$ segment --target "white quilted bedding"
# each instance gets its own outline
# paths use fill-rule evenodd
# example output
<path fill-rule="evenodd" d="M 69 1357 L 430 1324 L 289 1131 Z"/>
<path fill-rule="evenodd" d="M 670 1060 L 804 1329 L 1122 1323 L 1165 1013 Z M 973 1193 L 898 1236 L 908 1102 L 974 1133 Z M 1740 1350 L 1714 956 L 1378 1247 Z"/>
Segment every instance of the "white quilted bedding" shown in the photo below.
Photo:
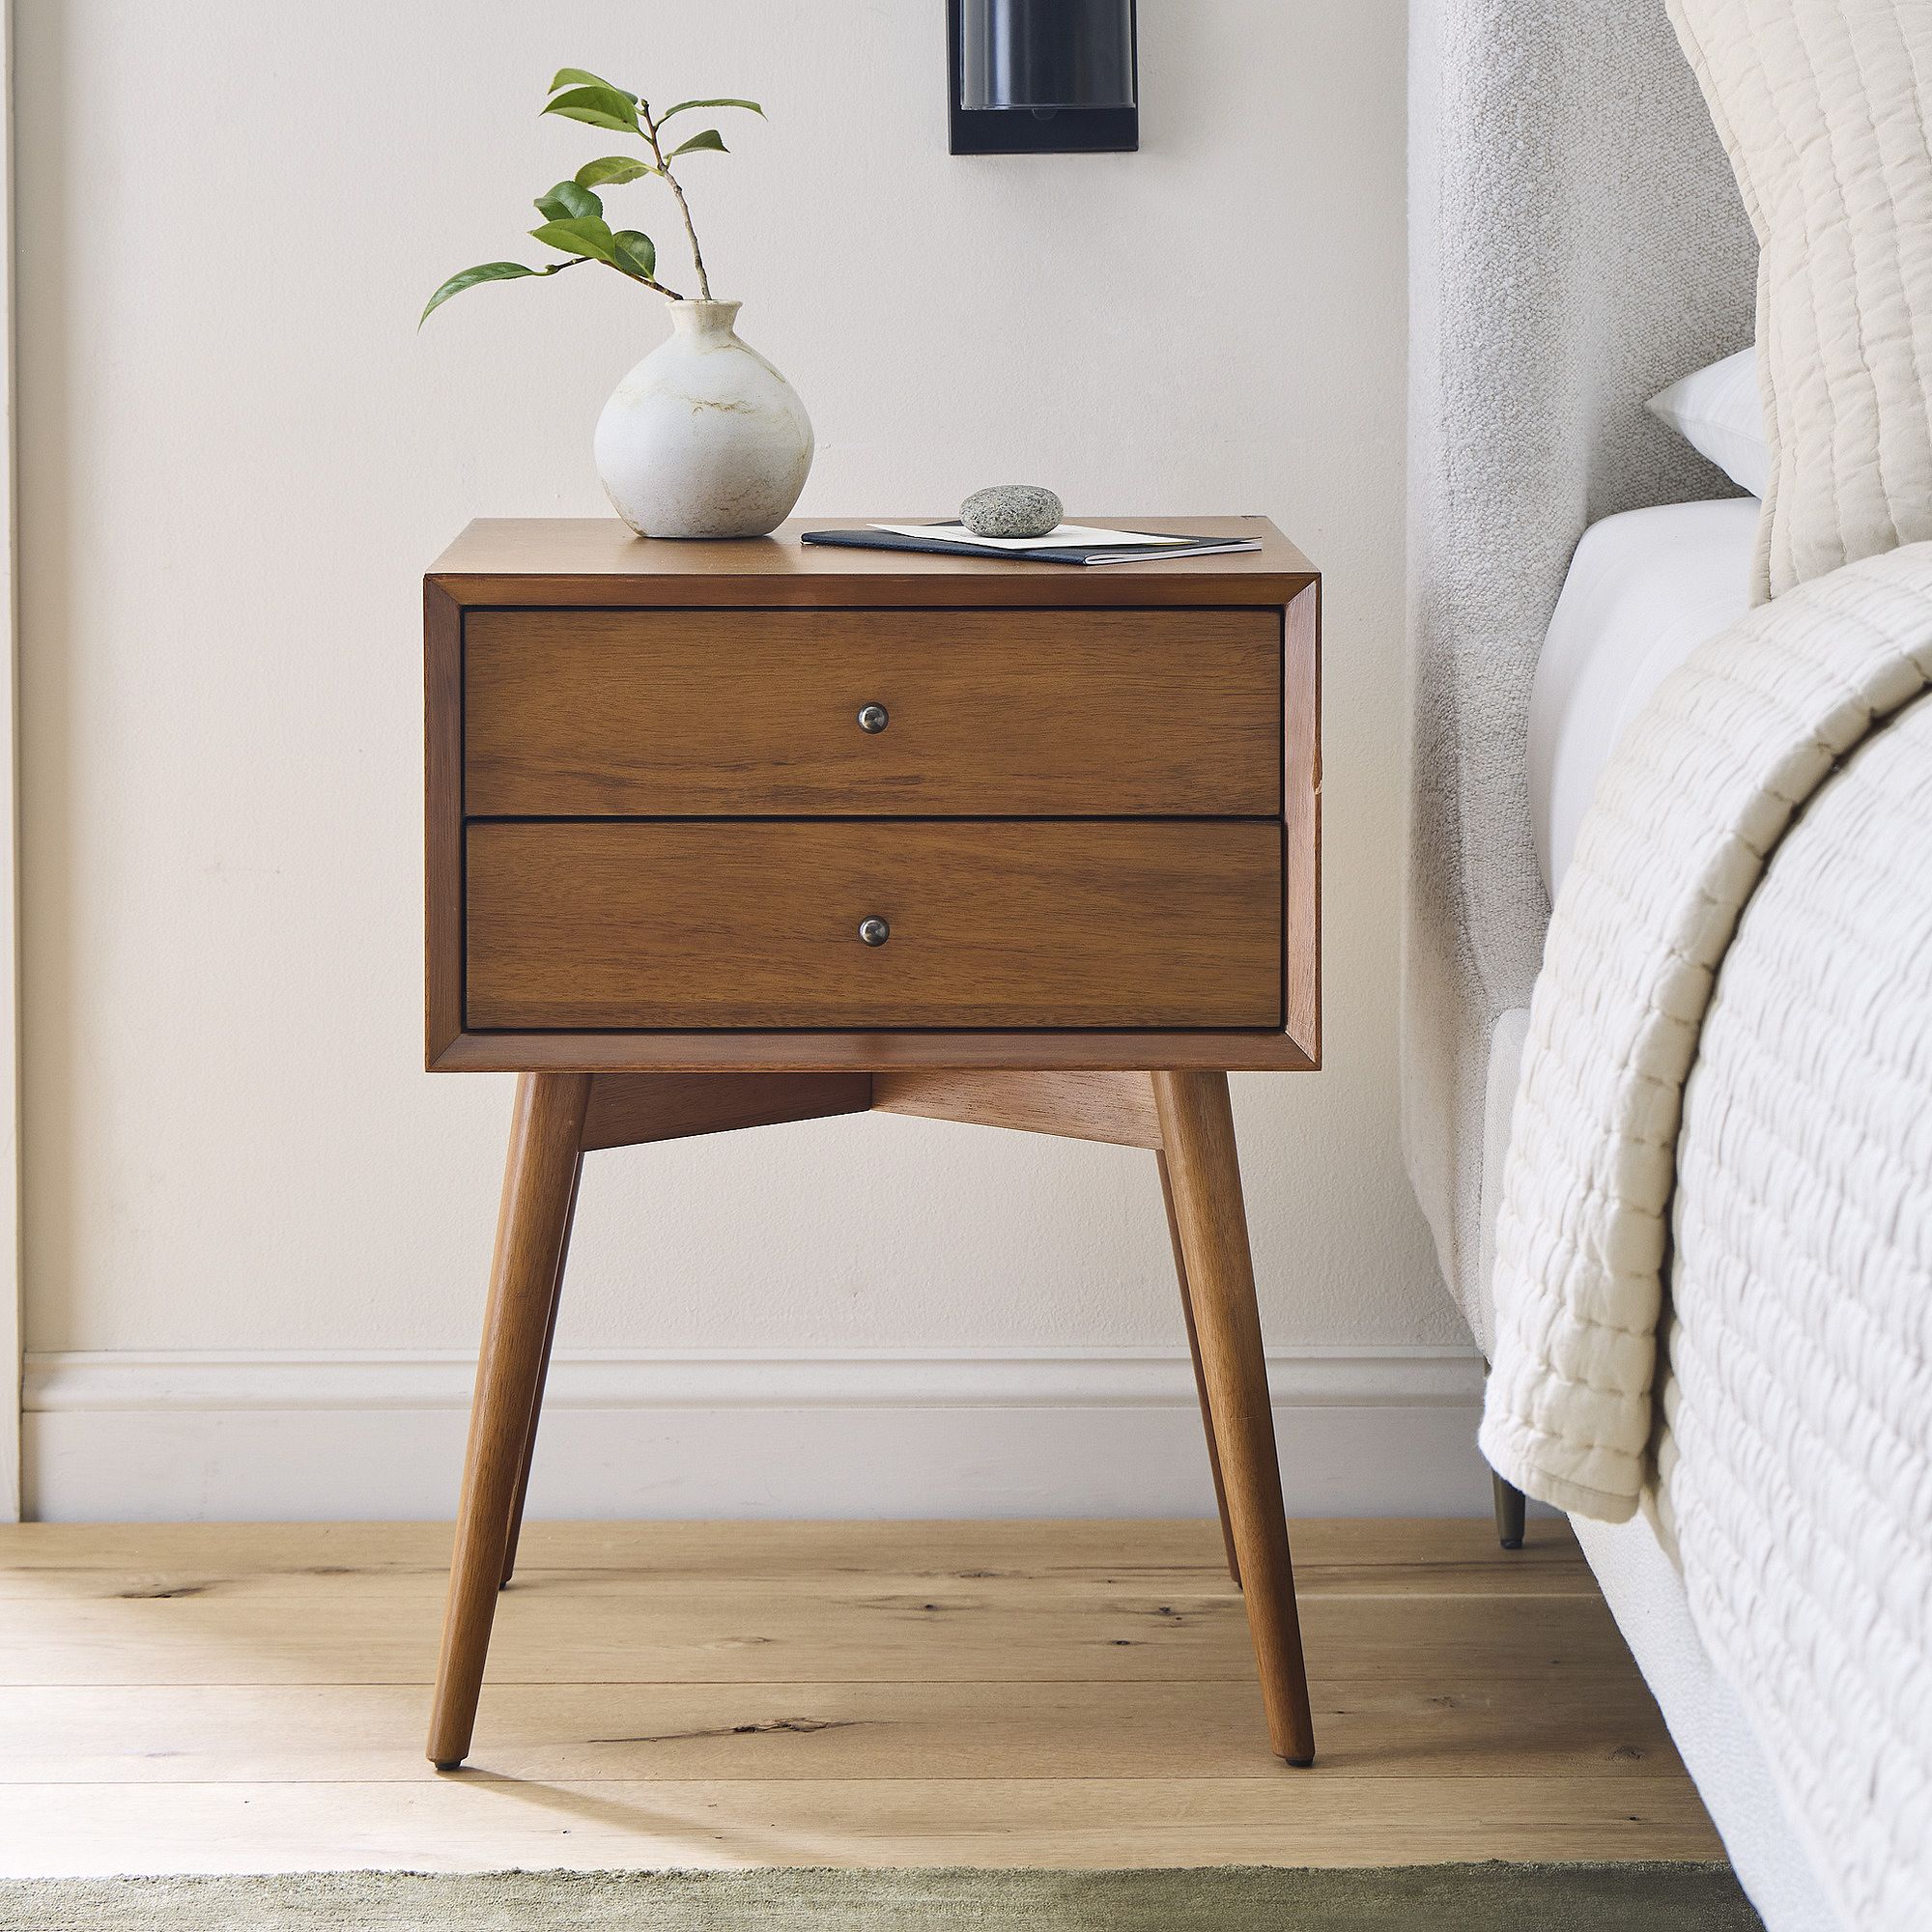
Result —
<path fill-rule="evenodd" d="M 1648 1502 L 1674 1542 L 1698 1629 L 1716 1667 L 1735 1689 L 1847 1924 L 1899 1932 L 1932 1923 L 1932 543 L 1852 563 L 1781 596 L 1699 651 L 1662 690 L 1605 775 L 1558 901 L 1535 998 L 1497 1231 L 1497 1339 L 1482 1443 L 1496 1468 L 1534 1495 L 1617 1521 Z"/>

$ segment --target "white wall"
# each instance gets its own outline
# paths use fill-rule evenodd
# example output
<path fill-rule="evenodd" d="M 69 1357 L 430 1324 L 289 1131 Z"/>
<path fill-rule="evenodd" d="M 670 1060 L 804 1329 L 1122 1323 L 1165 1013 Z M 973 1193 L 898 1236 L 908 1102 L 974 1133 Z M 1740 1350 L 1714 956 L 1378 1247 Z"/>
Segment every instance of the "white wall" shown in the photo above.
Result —
<path fill-rule="evenodd" d="M 18 0 L 29 1506 L 52 1514 L 441 1508 L 459 1419 L 447 1381 L 385 1410 L 434 1417 L 367 1467 L 342 1460 L 386 1370 L 364 1350 L 441 1363 L 474 1346 L 508 1101 L 508 1079 L 420 1073 L 419 574 L 471 514 L 603 514 L 586 442 L 601 398 L 667 327 L 655 300 L 603 271 L 470 293 L 414 331 L 428 290 L 470 262 L 539 254 L 528 197 L 619 139 L 536 115 L 551 69 L 578 63 L 663 98 L 745 93 L 767 103 L 688 174 L 716 288 L 806 398 L 820 438 L 806 511 L 934 515 L 1001 477 L 1048 481 L 1081 513 L 1267 512 L 1326 569 L 1326 1073 L 1236 1081 L 1255 1242 L 1288 1407 L 1306 1402 L 1305 1506 L 1481 1507 L 1467 1434 L 1466 1340 L 1438 1287 L 1397 1156 L 1395 1002 L 1402 577 L 1404 9 L 1400 0 L 1143 0 L 1143 151 L 1129 156 L 952 158 L 946 152 L 940 0 Z M 1083 1406 L 1070 1383 L 1036 1400 L 988 1365 L 1067 1349 L 1112 1391 L 1089 1414 L 1134 1406 L 1134 1362 L 1158 1351 L 1168 1428 L 1187 1398 L 1159 1202 L 1146 1156 L 936 1124 L 860 1118 L 596 1158 L 589 1171 L 559 1348 L 632 1358 L 594 1451 L 564 1413 L 539 1506 L 626 1508 L 917 1506 L 921 1453 L 948 1507 L 1132 1506 L 1149 1472 L 1074 1429 L 1065 1479 L 971 1478 L 972 1441 L 1013 1442 Z M 899 1453 L 891 1495 L 792 1443 L 782 1497 L 666 1422 L 656 1350 L 829 1351 L 846 1367 L 787 1404 L 847 1411 L 882 1349 L 918 1355 L 886 1408 L 956 1357 L 975 1375 L 980 1435 Z M 1364 1474 L 1353 1445 L 1386 1434 L 1362 1404 L 1424 1415 L 1415 1448 Z M 639 1486 L 614 1410 L 650 1429 L 673 1477 Z M 673 260 L 675 232 L 647 186 L 624 190 Z M 1202 1496 L 1191 1442 L 1179 1503 Z"/>

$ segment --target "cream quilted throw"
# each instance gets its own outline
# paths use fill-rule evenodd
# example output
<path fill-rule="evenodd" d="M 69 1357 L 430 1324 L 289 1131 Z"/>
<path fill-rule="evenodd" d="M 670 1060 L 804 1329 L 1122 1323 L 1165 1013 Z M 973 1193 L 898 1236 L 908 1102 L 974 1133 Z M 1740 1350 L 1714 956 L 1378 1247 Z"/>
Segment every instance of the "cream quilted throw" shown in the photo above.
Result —
<path fill-rule="evenodd" d="M 1632 1517 L 1650 1480 L 1659 1329 L 1683 1096 L 1719 971 L 1741 915 L 1793 819 L 1836 765 L 1932 683 L 1932 542 L 1855 562 L 1787 592 L 1702 649 L 1666 683 L 1625 739 L 1600 786 L 1553 914 L 1517 1101 L 1496 1236 L 1496 1342 L 1481 1440 L 1492 1467 L 1524 1491 L 1560 1507 L 1612 1521 Z M 1835 1213 L 1831 1159 L 1820 1163 L 1816 1215 Z M 1851 862 L 1826 873 L 1855 892 L 1867 873 Z M 1918 912 L 1902 906 L 1893 930 L 1908 939 Z M 1848 1164 L 1870 1156 L 1847 1138 L 1836 1158 Z M 1843 1284 L 1851 1321 L 1856 1284 Z M 1920 1012 L 1898 1023 L 1932 1027 Z"/>

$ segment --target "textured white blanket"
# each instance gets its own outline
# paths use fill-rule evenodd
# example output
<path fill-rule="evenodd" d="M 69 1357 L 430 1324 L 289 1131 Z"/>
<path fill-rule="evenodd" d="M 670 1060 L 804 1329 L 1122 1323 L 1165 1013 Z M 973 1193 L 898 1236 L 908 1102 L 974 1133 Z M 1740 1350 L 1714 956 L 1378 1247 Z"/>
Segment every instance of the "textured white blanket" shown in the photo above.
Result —
<path fill-rule="evenodd" d="M 1932 681 L 1932 543 L 1847 565 L 1758 610 L 1674 672 L 1628 735 L 1601 783 L 1554 912 L 1532 1009 L 1496 1236 L 1496 1341 L 1481 1442 L 1494 1468 L 1530 1494 L 1612 1521 L 1634 1515 L 1650 1475 L 1658 1328 L 1682 1099 L 1719 965 L 1776 843 L 1835 764 Z"/>
<path fill-rule="evenodd" d="M 1725 957 L 1686 1092 L 1673 1230 L 1659 1496 L 1667 1503 L 1691 1612 L 1707 1652 L 1736 1690 L 1847 1927 L 1923 1928 L 1932 1920 L 1932 695 L 1922 696 L 1863 744 L 1812 799 L 1777 851 Z"/>
<path fill-rule="evenodd" d="M 1496 1468 L 1530 1492 L 1584 1514 L 1621 1520 L 1649 1499 L 1674 1547 L 1712 1665 L 1734 1688 L 1846 1925 L 1904 1932 L 1932 1917 L 1932 543 L 1848 565 L 1784 595 L 1706 647 L 1664 686 L 1606 773 L 1559 898 L 1534 1004 L 1497 1233 L 1497 1339 L 1482 1443 Z"/>

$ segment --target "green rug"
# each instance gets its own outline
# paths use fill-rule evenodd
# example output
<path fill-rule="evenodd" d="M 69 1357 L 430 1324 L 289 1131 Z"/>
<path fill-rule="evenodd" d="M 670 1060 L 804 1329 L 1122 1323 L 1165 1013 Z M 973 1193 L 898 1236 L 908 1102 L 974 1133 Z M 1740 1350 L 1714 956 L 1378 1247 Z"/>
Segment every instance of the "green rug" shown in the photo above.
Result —
<path fill-rule="evenodd" d="M 0 1882 L 0 1932 L 1341 1932 L 1406 1926 L 1448 1932 L 1762 1932 L 1727 1866 L 1687 1863 L 1560 1865 L 1489 1863 L 1373 1869 L 1228 1868 L 1113 1872 L 772 1870 L 662 1874 L 512 1873 L 485 1875 L 356 1874 Z"/>

